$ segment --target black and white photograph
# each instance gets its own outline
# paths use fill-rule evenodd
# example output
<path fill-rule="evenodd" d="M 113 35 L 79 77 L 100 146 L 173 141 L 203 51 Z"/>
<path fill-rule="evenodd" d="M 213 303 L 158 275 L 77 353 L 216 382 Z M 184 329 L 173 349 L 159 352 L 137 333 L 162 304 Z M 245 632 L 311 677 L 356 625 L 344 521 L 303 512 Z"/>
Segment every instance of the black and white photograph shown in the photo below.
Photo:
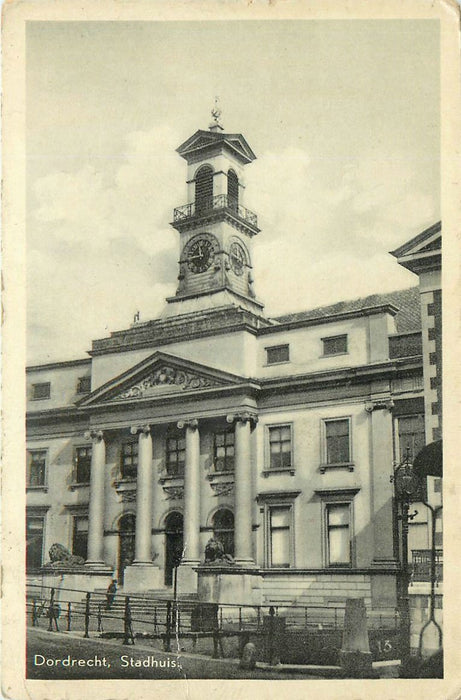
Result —
<path fill-rule="evenodd" d="M 172 681 L 173 688 L 183 680 L 263 680 L 289 683 L 305 681 L 303 696 L 333 680 L 373 682 L 444 678 L 444 590 L 442 338 L 442 146 L 441 21 L 435 16 L 291 16 L 251 13 L 213 13 L 208 3 L 200 12 L 170 15 L 154 2 L 149 20 L 127 17 L 35 17 L 24 23 L 25 137 L 25 456 L 23 466 L 25 489 L 24 573 L 25 679 L 31 681 L 110 680 Z"/>

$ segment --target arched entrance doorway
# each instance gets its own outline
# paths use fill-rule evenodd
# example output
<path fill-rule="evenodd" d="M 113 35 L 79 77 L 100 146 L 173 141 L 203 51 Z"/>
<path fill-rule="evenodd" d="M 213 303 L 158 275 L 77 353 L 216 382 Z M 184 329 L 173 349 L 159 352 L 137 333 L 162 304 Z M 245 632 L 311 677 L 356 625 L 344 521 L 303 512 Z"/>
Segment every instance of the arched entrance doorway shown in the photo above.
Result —
<path fill-rule="evenodd" d="M 183 515 L 178 512 L 172 512 L 165 518 L 165 585 L 170 586 L 173 581 L 173 568 L 179 561 L 181 557 L 183 548 Z"/>
<path fill-rule="evenodd" d="M 220 541 L 223 545 L 225 553 L 234 556 L 234 514 L 228 509 L 223 508 L 217 511 L 214 515 L 212 520 L 213 534 L 214 538 Z"/>
<path fill-rule="evenodd" d="M 129 513 L 122 516 L 118 522 L 119 542 L 118 573 L 119 579 L 119 585 L 123 585 L 124 571 L 127 566 L 133 563 L 135 550 L 135 534 L 136 520 L 134 514 Z"/>

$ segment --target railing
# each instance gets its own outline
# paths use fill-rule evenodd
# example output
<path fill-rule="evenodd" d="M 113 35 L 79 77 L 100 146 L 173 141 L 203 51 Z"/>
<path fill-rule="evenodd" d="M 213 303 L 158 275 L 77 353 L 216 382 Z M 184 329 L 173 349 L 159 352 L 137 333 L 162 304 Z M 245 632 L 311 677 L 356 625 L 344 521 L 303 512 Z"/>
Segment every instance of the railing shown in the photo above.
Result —
<path fill-rule="evenodd" d="M 250 639 L 257 644 L 261 658 L 271 663 L 279 656 L 288 664 L 291 645 L 302 647 L 309 640 L 311 655 L 315 653 L 322 663 L 329 663 L 336 659 L 340 645 L 344 623 L 344 607 L 334 607 L 287 605 L 245 605 L 202 603 L 197 601 L 159 599 L 118 594 L 112 602 L 108 602 L 103 592 L 89 592 L 73 589 L 60 589 L 33 584 L 28 586 L 27 597 L 28 623 L 34 627 L 45 627 L 50 631 L 73 631 L 87 638 L 91 636 L 120 639 L 123 644 L 135 644 L 136 640 L 158 640 L 165 651 L 171 651 L 172 644 L 178 645 L 180 639 L 191 639 L 194 649 L 199 639 L 212 640 L 213 648 L 212 657 L 224 657 L 223 640 L 234 640 L 241 654 L 244 646 Z M 380 653 L 379 645 L 381 637 L 390 638 L 398 632 L 399 622 L 397 611 L 375 613 L 368 611 L 368 624 L 371 640 L 377 636 L 375 655 Z M 290 644 L 280 647 L 280 627 L 279 619 L 285 634 L 290 635 Z M 276 645 L 280 654 L 274 652 Z"/>
<path fill-rule="evenodd" d="M 174 222 L 179 222 L 188 219 L 207 215 L 211 212 L 219 210 L 227 210 L 235 214 L 241 219 L 248 223 L 253 227 L 257 228 L 258 223 L 256 214 L 239 204 L 236 199 L 226 194 L 218 194 L 218 195 L 181 206 L 174 209 Z"/>
<path fill-rule="evenodd" d="M 416 582 L 430 582 L 431 570 L 431 550 L 412 550 L 412 560 L 411 583 Z M 435 559 L 436 585 L 443 580 L 443 550 L 437 549 L 435 552 Z"/>

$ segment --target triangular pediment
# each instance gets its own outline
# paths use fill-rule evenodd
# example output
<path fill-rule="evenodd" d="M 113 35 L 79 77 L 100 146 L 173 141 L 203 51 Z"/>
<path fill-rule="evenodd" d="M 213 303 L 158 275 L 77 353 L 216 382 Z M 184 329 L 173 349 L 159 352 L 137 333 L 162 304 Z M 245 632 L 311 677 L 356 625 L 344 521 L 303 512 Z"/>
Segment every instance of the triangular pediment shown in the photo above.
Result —
<path fill-rule="evenodd" d="M 416 255 L 426 252 L 437 251 L 441 251 L 441 240 L 442 236 L 441 227 L 441 222 L 438 222 L 425 230 L 399 247 L 391 252 L 391 254 L 398 258 Z"/>
<path fill-rule="evenodd" d="M 185 393 L 197 393 L 205 390 L 223 388 L 247 382 L 245 377 L 218 370 L 162 352 L 157 352 L 120 375 L 106 383 L 84 398 L 78 405 L 84 407 L 102 403 L 106 404 L 160 397 L 168 395 L 179 395 Z"/>
<path fill-rule="evenodd" d="M 187 160 L 191 156 L 203 149 L 205 152 L 207 148 L 213 149 L 217 146 L 228 149 L 244 163 L 252 162 L 256 157 L 254 153 L 245 139 L 242 134 L 230 134 L 200 130 L 184 142 L 176 149 L 179 154 Z"/>

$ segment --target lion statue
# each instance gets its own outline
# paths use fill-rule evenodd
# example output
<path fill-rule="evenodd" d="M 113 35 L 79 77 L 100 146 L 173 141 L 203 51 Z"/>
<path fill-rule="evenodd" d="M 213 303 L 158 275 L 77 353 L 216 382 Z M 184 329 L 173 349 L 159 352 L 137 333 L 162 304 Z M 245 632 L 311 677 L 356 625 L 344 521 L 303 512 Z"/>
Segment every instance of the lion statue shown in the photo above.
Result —
<path fill-rule="evenodd" d="M 211 538 L 207 543 L 205 550 L 205 564 L 210 564 L 214 563 L 219 564 L 235 564 L 233 557 L 229 554 L 225 553 L 223 545 L 221 541 L 215 538 Z"/>
<path fill-rule="evenodd" d="M 81 557 L 77 555 L 73 555 L 66 547 L 59 543 L 54 543 L 49 550 L 50 561 L 44 566 L 54 568 L 80 566 L 86 561 Z"/>

